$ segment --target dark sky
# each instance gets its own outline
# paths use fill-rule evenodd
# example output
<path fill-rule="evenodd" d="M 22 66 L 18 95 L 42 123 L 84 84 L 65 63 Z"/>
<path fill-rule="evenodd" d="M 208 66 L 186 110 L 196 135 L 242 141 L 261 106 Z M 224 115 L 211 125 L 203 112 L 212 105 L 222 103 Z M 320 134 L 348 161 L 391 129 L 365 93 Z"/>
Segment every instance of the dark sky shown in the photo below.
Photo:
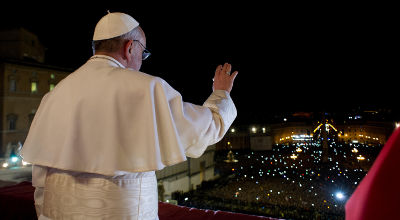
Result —
<path fill-rule="evenodd" d="M 398 59 L 398 27 L 389 6 L 365 5 L 293 5 L 286 3 L 280 5 L 255 3 L 243 1 L 227 4 L 206 3 L 202 1 L 189 1 L 185 4 L 171 3 L 139 3 L 132 1 L 110 6 L 98 3 L 84 8 L 73 5 L 58 4 L 32 7 L 28 6 L 3 8 L 0 17 L 2 27 L 21 26 L 37 34 L 41 42 L 47 49 L 46 59 L 47 63 L 76 69 L 91 56 L 91 39 L 96 22 L 109 10 L 128 13 L 138 21 L 146 34 L 148 47 L 152 53 L 151 57 L 144 62 L 141 71 L 162 77 L 182 94 L 184 101 L 202 104 L 211 92 L 212 79 L 216 66 L 229 61 L 239 73 L 231 94 L 238 108 L 237 123 L 251 123 L 266 121 L 277 113 L 299 111 L 346 111 L 359 106 L 372 109 L 391 108 L 395 111 L 398 100 L 398 80 L 394 78 L 400 74 L 396 64 Z"/>

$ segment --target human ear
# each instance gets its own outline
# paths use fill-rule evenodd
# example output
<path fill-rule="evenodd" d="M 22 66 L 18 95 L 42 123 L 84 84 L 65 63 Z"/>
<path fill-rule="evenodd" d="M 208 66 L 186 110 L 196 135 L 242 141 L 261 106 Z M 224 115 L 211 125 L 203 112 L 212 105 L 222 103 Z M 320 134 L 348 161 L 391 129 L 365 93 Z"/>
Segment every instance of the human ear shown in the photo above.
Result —
<path fill-rule="evenodd" d="M 133 47 L 132 49 L 133 42 L 132 44 L 132 42 L 134 41 L 131 40 L 127 41 L 124 45 L 124 54 L 126 58 L 126 59 L 130 59 L 130 55 L 131 55 Z"/>

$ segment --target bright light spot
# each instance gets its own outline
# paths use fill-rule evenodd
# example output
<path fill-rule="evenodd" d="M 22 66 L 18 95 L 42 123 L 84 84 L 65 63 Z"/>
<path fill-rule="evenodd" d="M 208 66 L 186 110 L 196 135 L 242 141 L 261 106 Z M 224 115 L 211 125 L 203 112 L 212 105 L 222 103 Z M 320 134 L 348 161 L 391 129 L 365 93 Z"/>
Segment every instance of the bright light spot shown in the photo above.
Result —
<path fill-rule="evenodd" d="M 12 158 L 11 156 L 11 161 L 14 163 L 18 161 L 18 157 L 13 156 Z"/>
<path fill-rule="evenodd" d="M 231 132 L 234 133 L 235 131 L 234 127 L 233 129 L 232 127 Z"/>
<path fill-rule="evenodd" d="M 30 163 L 23 161 L 22 162 L 23 166 L 25 166 L 29 164 L 30 164 Z"/>
<path fill-rule="evenodd" d="M 303 134 L 299 135 L 291 135 L 292 140 L 300 141 L 307 140 L 312 140 L 312 136 L 310 135 Z"/>
<path fill-rule="evenodd" d="M 364 157 L 361 155 L 360 155 L 356 158 L 359 160 L 364 160 L 366 158 Z"/>
<path fill-rule="evenodd" d="M 294 154 L 293 153 L 290 157 L 290 158 L 295 159 L 298 157 Z"/>
<path fill-rule="evenodd" d="M 187 197 L 183 200 L 187 201 L 189 199 Z"/>
<path fill-rule="evenodd" d="M 5 168 L 7 168 L 9 164 L 5 162 L 6 163 L 3 163 L 2 167 Z"/>
<path fill-rule="evenodd" d="M 396 122 L 395 125 L 395 127 L 396 129 L 400 127 L 400 122 Z"/>
<path fill-rule="evenodd" d="M 296 152 L 302 152 L 302 149 L 300 148 L 298 148 L 297 147 Z"/>
<path fill-rule="evenodd" d="M 341 199 L 345 198 L 344 197 L 343 193 L 339 192 L 337 193 L 336 194 L 336 198 Z"/>
<path fill-rule="evenodd" d="M 253 133 L 256 133 L 257 129 L 254 127 L 251 128 L 251 129 Z"/>
<path fill-rule="evenodd" d="M 353 148 L 352 151 L 353 153 L 357 153 L 358 151 L 358 149 L 357 148 Z"/>

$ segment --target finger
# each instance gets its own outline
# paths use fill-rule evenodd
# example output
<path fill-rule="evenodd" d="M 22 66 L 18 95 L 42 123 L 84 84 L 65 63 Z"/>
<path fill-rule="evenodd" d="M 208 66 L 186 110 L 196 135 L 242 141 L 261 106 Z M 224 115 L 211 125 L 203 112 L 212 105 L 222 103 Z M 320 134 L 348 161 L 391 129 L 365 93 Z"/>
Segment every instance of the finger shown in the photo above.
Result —
<path fill-rule="evenodd" d="M 216 71 L 220 71 L 222 69 L 222 65 L 218 65 L 216 69 Z"/>
<path fill-rule="evenodd" d="M 222 66 L 223 65 L 218 65 L 215 72 L 215 75 L 217 75 L 221 72 Z"/>
<path fill-rule="evenodd" d="M 226 73 L 228 64 L 226 62 L 223 66 L 221 73 L 222 71 L 222 73 Z"/>
<path fill-rule="evenodd" d="M 236 72 L 232 73 L 231 77 L 232 81 L 233 82 L 238 74 L 238 71 L 234 71 Z"/>
<path fill-rule="evenodd" d="M 230 75 L 232 65 L 231 67 L 231 64 L 228 64 L 227 66 L 226 73 Z"/>
<path fill-rule="evenodd" d="M 230 75 L 231 65 L 229 63 L 225 63 L 224 66 L 223 72 L 221 72 L 227 75 Z"/>

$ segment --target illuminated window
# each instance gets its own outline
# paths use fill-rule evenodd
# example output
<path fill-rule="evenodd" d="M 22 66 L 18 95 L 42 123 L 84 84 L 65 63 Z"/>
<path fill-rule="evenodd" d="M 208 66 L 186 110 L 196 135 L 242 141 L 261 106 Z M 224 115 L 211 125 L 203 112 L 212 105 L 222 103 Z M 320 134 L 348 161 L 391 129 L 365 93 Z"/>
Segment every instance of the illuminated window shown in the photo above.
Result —
<path fill-rule="evenodd" d="M 37 93 L 38 91 L 38 86 L 37 88 L 38 84 L 36 81 L 32 81 L 34 82 L 31 82 L 31 93 Z"/>
<path fill-rule="evenodd" d="M 50 84 L 50 91 L 52 91 L 54 89 L 55 85 L 53 84 L 54 83 Z"/>

